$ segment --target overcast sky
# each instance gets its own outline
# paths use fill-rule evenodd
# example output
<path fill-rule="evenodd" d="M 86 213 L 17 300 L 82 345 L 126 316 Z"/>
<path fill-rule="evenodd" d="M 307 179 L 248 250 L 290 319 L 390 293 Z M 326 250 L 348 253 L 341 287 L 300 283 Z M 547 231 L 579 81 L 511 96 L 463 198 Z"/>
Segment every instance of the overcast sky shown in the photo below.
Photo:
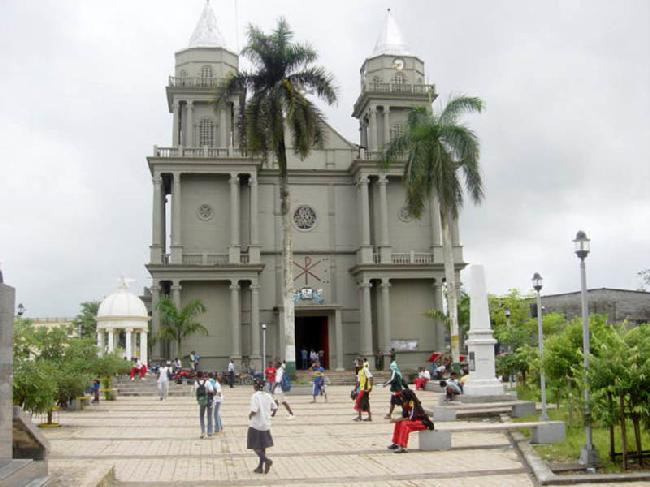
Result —
<path fill-rule="evenodd" d="M 220 27 L 233 51 L 244 42 L 244 27 L 250 22 L 269 30 L 281 14 L 287 18 L 298 39 L 310 41 L 320 54 L 320 62 L 334 74 L 339 90 L 339 105 L 325 109 L 330 122 L 352 141 L 358 142 L 356 121 L 350 116 L 359 88 L 359 68 L 373 47 L 389 6 L 411 49 L 426 62 L 427 77 L 444 99 L 454 92 L 480 96 L 487 103 L 485 112 L 468 120 L 482 141 L 481 161 L 487 196 L 482 207 L 467 207 L 460 224 L 467 262 L 485 265 L 489 292 L 500 293 L 515 287 L 528 292 L 533 271 L 545 277 L 545 293 L 572 291 L 579 287 L 578 263 L 570 242 L 581 228 L 592 238 L 592 252 L 588 259 L 588 287 L 639 288 L 638 271 L 650 267 L 650 73 L 650 1 L 431 1 L 327 1 L 212 0 Z M 173 71 L 174 51 L 186 47 L 205 0 L 2 0 L 0 7 L 0 42 L 3 64 L 0 80 L 0 259 L 6 282 L 17 288 L 17 302 L 23 302 L 29 316 L 63 316 L 76 314 L 80 301 L 98 299 L 112 291 L 120 274 L 136 279 L 137 290 L 150 282 L 145 268 L 151 232 L 151 181 L 145 159 L 154 144 L 170 146 L 171 122 L 163 93 L 167 78 Z"/>

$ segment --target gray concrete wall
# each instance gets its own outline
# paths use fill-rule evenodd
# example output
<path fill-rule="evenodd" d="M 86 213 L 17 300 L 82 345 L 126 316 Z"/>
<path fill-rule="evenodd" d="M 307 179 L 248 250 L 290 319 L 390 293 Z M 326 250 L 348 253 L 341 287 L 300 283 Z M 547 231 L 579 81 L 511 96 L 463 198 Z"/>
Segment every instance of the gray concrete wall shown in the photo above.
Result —
<path fill-rule="evenodd" d="M 650 322 L 650 293 L 641 291 L 612 289 L 588 289 L 588 305 L 590 313 L 607 314 L 609 322 L 613 323 L 627 320 L 633 324 Z M 569 318 L 581 317 L 581 298 L 579 292 L 571 293 L 542 296 L 543 305 L 546 312 L 556 311 L 563 314 Z"/>
<path fill-rule="evenodd" d="M 13 327 L 15 299 L 15 289 L 0 282 L 0 463 L 12 458 L 12 440 L 13 410 L 12 405 L 13 369 Z"/>

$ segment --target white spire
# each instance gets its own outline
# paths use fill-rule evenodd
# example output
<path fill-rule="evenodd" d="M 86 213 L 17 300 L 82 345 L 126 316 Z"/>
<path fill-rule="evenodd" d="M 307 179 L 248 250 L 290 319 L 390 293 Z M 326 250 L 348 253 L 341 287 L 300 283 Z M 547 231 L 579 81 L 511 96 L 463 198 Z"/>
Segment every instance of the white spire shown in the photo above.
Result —
<path fill-rule="evenodd" d="M 219 47 L 226 48 L 226 44 L 225 39 L 219 30 L 217 25 L 217 21 L 214 13 L 210 5 L 210 1 L 206 0 L 206 2 L 200 18 L 190 39 L 188 48 L 205 47 Z"/>
<path fill-rule="evenodd" d="M 373 56 L 386 55 L 413 55 L 404 41 L 401 33 L 396 23 L 391 14 L 390 8 L 388 9 L 385 21 L 374 48 L 373 52 Z"/>

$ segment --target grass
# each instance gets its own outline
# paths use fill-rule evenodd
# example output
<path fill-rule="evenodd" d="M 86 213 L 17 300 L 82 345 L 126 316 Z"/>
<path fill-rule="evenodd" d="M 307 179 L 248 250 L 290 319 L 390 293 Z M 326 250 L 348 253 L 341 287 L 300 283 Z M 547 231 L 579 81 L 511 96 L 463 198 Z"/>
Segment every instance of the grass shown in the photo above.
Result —
<path fill-rule="evenodd" d="M 559 410 L 552 409 L 548 410 L 549 419 L 566 421 L 566 437 L 563 442 L 549 445 L 533 445 L 536 451 L 545 461 L 563 463 L 574 463 L 578 461 L 580 453 L 585 441 L 585 432 L 580 418 L 574 411 L 573 424 L 568 423 L 568 413 L 566 404 L 562 404 Z M 592 430 L 592 436 L 595 447 L 599 454 L 602 471 L 610 473 L 623 471 L 621 456 L 617 457 L 617 461 L 613 463 L 609 455 L 610 447 L 609 428 L 593 425 Z M 633 463 L 636 468 L 636 460 L 634 456 L 636 445 L 633 426 L 631 421 L 626 421 L 626 437 L 628 449 L 628 464 Z M 642 448 L 646 450 L 650 449 L 650 431 L 646 430 L 641 426 Z M 615 451 L 621 452 L 621 445 L 620 428 L 616 427 L 615 432 Z M 538 421 L 538 415 L 530 415 L 522 418 L 513 418 L 515 422 Z M 650 468 L 650 460 L 646 458 L 643 465 L 646 469 Z M 530 432 L 523 429 L 523 434 L 528 437 Z"/>

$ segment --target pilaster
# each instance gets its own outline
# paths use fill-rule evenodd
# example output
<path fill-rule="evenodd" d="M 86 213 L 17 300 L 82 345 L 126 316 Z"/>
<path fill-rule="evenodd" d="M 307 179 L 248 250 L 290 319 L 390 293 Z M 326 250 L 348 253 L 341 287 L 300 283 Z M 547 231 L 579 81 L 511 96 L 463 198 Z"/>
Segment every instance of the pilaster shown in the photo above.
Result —
<path fill-rule="evenodd" d="M 158 304 L 160 300 L 160 292 L 161 288 L 155 280 L 153 284 L 150 289 L 152 297 L 151 307 L 152 315 L 152 332 L 155 337 L 160 331 L 160 313 L 158 309 Z M 157 352 L 158 358 L 162 358 L 162 345 L 159 341 L 155 346 Z"/>
<path fill-rule="evenodd" d="M 163 212 L 162 207 L 162 180 L 160 176 L 156 176 L 152 177 L 153 189 L 152 228 L 152 244 L 150 247 L 150 263 L 162 263 L 162 244 L 161 239 L 162 233 L 161 228 L 163 220 L 162 216 Z"/>
<path fill-rule="evenodd" d="M 249 257 L 249 263 L 260 263 L 260 247 L 258 233 L 258 214 L 259 210 L 258 205 L 258 186 L 256 174 L 251 174 L 248 182 L 250 189 L 250 234 Z"/>
<path fill-rule="evenodd" d="M 260 361 L 261 357 L 260 340 L 259 304 L 259 292 L 260 286 L 256 283 L 252 283 L 250 287 L 251 291 L 251 358 L 253 362 L 253 366 L 258 370 L 262 370 L 265 366 Z"/>
<path fill-rule="evenodd" d="M 391 347 L 392 332 L 391 329 L 391 319 L 390 296 L 390 289 L 391 285 L 389 279 L 383 278 L 381 282 L 381 302 L 382 308 L 381 317 L 382 321 L 381 325 L 383 342 L 382 351 L 385 352 L 389 352 Z"/>
<path fill-rule="evenodd" d="M 390 246 L 388 222 L 388 212 L 387 191 L 388 177 L 384 174 L 380 174 L 378 179 L 379 195 L 380 225 L 380 257 L 381 263 L 391 263 L 392 246 Z"/>
<path fill-rule="evenodd" d="M 239 198 L 239 176 L 235 173 L 231 173 L 229 182 L 230 184 L 230 227 L 231 239 L 229 251 L 229 262 L 239 264 L 240 262 L 240 243 L 239 220 L 240 209 Z"/>
<path fill-rule="evenodd" d="M 140 360 L 148 366 L 148 333 L 145 329 L 140 332 Z"/>
<path fill-rule="evenodd" d="M 194 123 L 193 110 L 194 112 L 193 100 L 187 100 L 186 111 L 187 109 L 186 131 L 186 135 L 185 146 L 190 147 L 195 147 L 193 131 L 194 127 Z"/>
<path fill-rule="evenodd" d="M 173 147 L 177 147 L 179 144 L 179 124 L 180 118 L 179 114 L 180 106 L 179 102 L 176 99 L 173 103 L 173 126 L 172 143 Z"/>
<path fill-rule="evenodd" d="M 172 298 L 175 306 L 180 310 L 181 306 L 182 306 L 181 301 L 181 294 L 182 286 L 178 280 L 174 280 L 172 285 L 171 288 L 172 294 Z"/>
<path fill-rule="evenodd" d="M 103 354 L 105 350 L 104 339 L 105 333 L 104 329 L 98 329 L 97 334 L 97 345 L 99 352 L 99 354 Z"/>
<path fill-rule="evenodd" d="M 220 121 L 219 125 L 220 135 L 220 141 L 221 147 L 226 148 L 230 146 L 228 142 L 227 117 L 227 109 L 230 105 L 226 103 L 221 106 L 219 111 Z"/>
<path fill-rule="evenodd" d="M 171 263 L 176 264 L 182 264 L 181 219 L 182 208 L 181 207 L 181 173 L 176 171 L 173 175 L 172 211 L 171 259 Z"/>
<path fill-rule="evenodd" d="M 369 151 L 378 151 L 377 136 L 378 132 L 377 127 L 377 121 L 376 106 L 369 106 L 369 114 L 368 137 L 368 147 Z"/>
<path fill-rule="evenodd" d="M 343 331 L 342 324 L 341 310 L 337 308 L 335 311 L 335 334 L 336 356 L 336 371 L 343 371 L 344 369 Z"/>
<path fill-rule="evenodd" d="M 361 221 L 360 229 L 361 233 L 360 238 L 360 252 L 359 259 L 361 263 L 372 263 L 373 255 L 372 247 L 370 245 L 370 229 L 369 206 L 369 194 L 368 187 L 369 181 L 367 177 L 362 175 L 359 179 L 358 182 L 359 208 Z"/>
<path fill-rule="evenodd" d="M 230 290 L 231 292 L 230 300 L 231 310 L 232 336 L 232 351 L 230 357 L 236 361 L 241 359 L 241 342 L 240 338 L 241 330 L 240 315 L 241 317 L 240 308 L 240 288 L 238 280 L 231 280 Z"/>
<path fill-rule="evenodd" d="M 131 360 L 132 356 L 132 335 L 133 329 L 129 328 L 128 327 L 125 331 L 126 340 L 125 347 L 125 352 L 126 358 L 127 360 Z"/>
<path fill-rule="evenodd" d="M 386 145 L 390 142 L 390 105 L 384 105 L 383 108 L 384 121 L 383 122 L 383 144 Z"/>
<path fill-rule="evenodd" d="M 360 341 L 360 352 L 362 356 L 369 357 L 373 356 L 372 339 L 371 306 L 370 293 L 371 283 L 365 280 L 358 284 L 358 286 L 361 291 L 361 306 Z"/>

